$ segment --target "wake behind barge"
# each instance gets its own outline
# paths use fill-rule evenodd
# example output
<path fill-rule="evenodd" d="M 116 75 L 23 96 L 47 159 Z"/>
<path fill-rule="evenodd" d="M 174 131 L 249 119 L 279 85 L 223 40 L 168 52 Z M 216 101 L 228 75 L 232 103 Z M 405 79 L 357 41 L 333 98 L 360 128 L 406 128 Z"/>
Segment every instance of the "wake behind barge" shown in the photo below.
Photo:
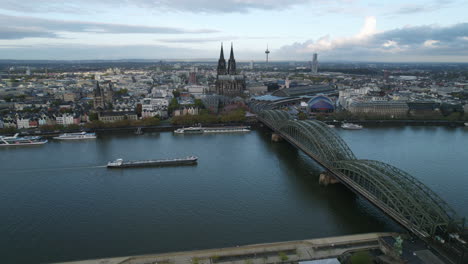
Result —
<path fill-rule="evenodd" d="M 142 167 L 165 166 L 176 166 L 189 165 L 193 165 L 197 164 L 198 157 L 194 156 L 189 156 L 184 158 L 166 159 L 151 160 L 133 161 L 125 161 L 122 159 L 118 159 L 107 164 L 107 168 L 127 168 Z"/>

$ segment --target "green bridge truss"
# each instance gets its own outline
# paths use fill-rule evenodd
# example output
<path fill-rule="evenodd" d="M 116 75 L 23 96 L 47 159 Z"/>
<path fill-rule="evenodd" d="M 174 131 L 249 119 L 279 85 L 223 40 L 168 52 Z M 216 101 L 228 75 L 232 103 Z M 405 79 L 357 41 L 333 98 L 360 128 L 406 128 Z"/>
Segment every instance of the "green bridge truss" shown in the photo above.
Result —
<path fill-rule="evenodd" d="M 375 200 L 396 215 L 410 229 L 415 231 L 423 237 L 431 237 L 439 233 L 456 232 L 461 231 L 463 223 L 456 213 L 444 200 L 418 180 L 404 171 L 383 162 L 368 160 L 358 160 L 343 139 L 332 129 L 322 122 L 309 120 L 305 121 L 293 120 L 287 112 L 278 110 L 263 110 L 258 115 L 261 119 L 265 120 L 278 132 L 291 138 L 296 142 L 300 142 L 301 148 L 319 159 L 335 172 L 352 180 L 353 185 L 361 188 Z"/>

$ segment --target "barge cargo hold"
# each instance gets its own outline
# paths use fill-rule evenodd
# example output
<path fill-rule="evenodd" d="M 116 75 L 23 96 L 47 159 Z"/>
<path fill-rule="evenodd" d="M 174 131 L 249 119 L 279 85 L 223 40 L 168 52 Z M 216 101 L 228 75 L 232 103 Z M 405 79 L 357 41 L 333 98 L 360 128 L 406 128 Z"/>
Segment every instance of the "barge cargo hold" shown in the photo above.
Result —
<path fill-rule="evenodd" d="M 133 161 L 125 161 L 122 159 L 118 159 L 107 164 L 107 168 L 126 168 L 143 167 L 172 166 L 193 165 L 197 164 L 198 157 L 194 156 L 189 156 L 184 158 L 166 159 L 151 160 Z"/>

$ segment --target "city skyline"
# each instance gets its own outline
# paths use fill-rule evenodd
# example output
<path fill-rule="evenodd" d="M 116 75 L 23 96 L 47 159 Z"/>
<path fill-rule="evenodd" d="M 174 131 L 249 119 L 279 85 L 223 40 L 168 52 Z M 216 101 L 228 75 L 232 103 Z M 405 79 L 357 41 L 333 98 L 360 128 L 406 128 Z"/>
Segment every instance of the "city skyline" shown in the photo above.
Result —
<path fill-rule="evenodd" d="M 281 0 L 257 1 L 248 0 L 204 1 L 166 0 L 110 1 L 92 2 L 88 0 L 80 0 L 65 4 L 53 0 L 20 2 L 4 0 L 0 9 L 0 58 L 5 59 L 33 60 L 38 59 L 62 60 L 165 59 L 187 60 L 200 59 L 216 59 L 220 42 L 235 43 L 238 61 L 265 61 L 265 45 L 269 45 L 271 61 L 295 60 L 302 61 L 312 60 L 313 53 L 318 53 L 322 61 L 429 62 L 468 62 L 468 24 L 464 18 L 463 1 L 440 0 L 430 1 L 414 1 L 411 5 L 398 0 L 386 5 L 373 1 L 342 0 L 329 3 L 324 1 L 306 0 L 285 1 Z"/>

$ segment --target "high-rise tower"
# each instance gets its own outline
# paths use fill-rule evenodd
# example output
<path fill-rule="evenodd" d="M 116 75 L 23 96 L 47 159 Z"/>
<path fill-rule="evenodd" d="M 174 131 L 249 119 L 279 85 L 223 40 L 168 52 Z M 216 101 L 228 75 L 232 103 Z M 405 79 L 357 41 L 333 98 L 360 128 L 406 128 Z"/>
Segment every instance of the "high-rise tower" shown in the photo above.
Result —
<path fill-rule="evenodd" d="M 234 58 L 233 45 L 231 42 L 231 46 L 230 57 L 228 62 L 228 66 L 227 73 L 230 75 L 236 75 L 236 63 Z"/>
<path fill-rule="evenodd" d="M 217 74 L 220 75 L 225 75 L 226 73 L 226 62 L 224 58 L 223 48 L 223 44 L 221 44 L 221 46 L 220 57 L 218 61 Z"/>
<path fill-rule="evenodd" d="M 318 72 L 318 54 L 316 53 L 313 54 L 312 68 L 312 70 L 311 68 L 313 74 L 317 74 Z"/>
<path fill-rule="evenodd" d="M 269 59 L 269 54 L 270 52 L 268 48 L 268 44 L 267 47 L 267 48 L 265 52 L 266 56 L 266 63 L 268 63 Z"/>

